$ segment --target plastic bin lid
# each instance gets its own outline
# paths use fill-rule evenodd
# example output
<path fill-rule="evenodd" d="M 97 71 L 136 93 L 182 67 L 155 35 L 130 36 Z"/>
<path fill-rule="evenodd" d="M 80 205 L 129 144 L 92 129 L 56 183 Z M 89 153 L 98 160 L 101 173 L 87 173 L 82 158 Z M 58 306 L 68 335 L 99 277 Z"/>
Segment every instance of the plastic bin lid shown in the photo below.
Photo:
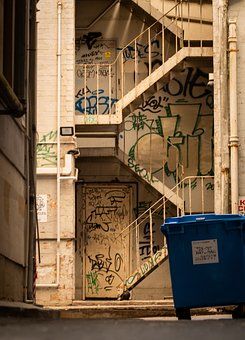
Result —
<path fill-rule="evenodd" d="M 220 220 L 224 221 L 232 220 L 245 219 L 245 217 L 237 214 L 197 214 L 193 215 L 187 215 L 179 217 L 171 217 L 166 219 L 164 224 L 162 225 L 170 224 L 189 223 L 193 222 L 198 223 L 198 222 Z"/>

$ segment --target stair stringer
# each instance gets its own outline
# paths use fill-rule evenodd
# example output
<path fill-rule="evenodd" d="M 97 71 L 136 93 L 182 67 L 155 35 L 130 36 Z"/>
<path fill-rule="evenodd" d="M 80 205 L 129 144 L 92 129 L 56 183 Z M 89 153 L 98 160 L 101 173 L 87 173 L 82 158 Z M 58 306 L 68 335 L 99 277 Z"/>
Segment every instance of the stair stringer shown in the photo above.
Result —
<path fill-rule="evenodd" d="M 118 294 L 119 298 L 124 292 L 132 290 L 134 288 L 148 276 L 155 270 L 164 262 L 168 259 L 167 249 L 165 245 L 161 250 L 157 251 L 154 255 L 149 257 L 148 260 L 141 264 L 140 267 L 135 270 L 129 277 L 125 279 L 117 289 L 118 289 Z"/>
<path fill-rule="evenodd" d="M 170 201 L 172 203 L 176 206 L 178 206 L 180 210 L 184 211 L 184 202 L 182 198 L 178 196 L 175 192 L 171 190 L 168 186 L 164 185 L 164 190 L 163 187 L 163 183 L 151 174 L 147 172 L 145 176 L 143 177 L 138 174 L 134 169 L 135 168 L 130 168 L 125 160 L 128 158 L 127 155 L 124 154 L 122 150 L 119 150 L 118 154 L 116 156 L 121 162 L 141 180 L 142 180 L 148 184 L 152 187 L 158 192 L 166 197 L 166 200 Z"/>

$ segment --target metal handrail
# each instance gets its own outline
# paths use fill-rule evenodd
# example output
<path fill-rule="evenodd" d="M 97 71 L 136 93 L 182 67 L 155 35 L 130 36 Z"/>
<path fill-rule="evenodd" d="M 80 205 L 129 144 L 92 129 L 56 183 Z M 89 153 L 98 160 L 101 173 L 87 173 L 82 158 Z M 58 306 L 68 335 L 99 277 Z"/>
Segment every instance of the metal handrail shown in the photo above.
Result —
<path fill-rule="evenodd" d="M 118 238 L 119 237 L 127 230 L 133 225 L 136 224 L 136 226 L 138 226 L 144 222 L 148 217 L 149 216 L 146 217 L 138 223 L 137 223 L 143 216 L 148 214 L 150 211 L 153 213 L 158 209 L 159 209 L 160 206 L 156 206 L 161 203 L 162 200 L 166 199 L 164 202 L 163 200 L 163 204 L 165 204 L 170 201 L 170 198 L 177 194 L 173 193 L 168 200 L 164 195 L 149 208 L 145 211 L 132 222 L 125 228 L 121 231 L 121 233 L 116 237 Z M 208 178 L 212 179 L 215 177 L 213 176 L 187 176 L 175 185 L 171 190 L 172 191 L 173 191 L 178 188 L 176 187 L 181 187 L 182 184 L 188 180 L 188 182 L 189 182 L 194 179 L 202 179 L 200 180 L 208 179 Z M 152 211 L 152 209 L 156 209 L 153 212 Z M 133 230 L 137 227 L 131 229 L 133 229 Z"/>

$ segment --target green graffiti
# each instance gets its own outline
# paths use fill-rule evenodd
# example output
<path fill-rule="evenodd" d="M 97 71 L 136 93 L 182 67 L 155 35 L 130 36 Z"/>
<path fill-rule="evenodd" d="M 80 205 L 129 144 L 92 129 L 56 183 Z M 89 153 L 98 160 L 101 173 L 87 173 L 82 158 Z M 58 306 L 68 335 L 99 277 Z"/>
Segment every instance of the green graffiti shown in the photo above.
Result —
<path fill-rule="evenodd" d="M 205 176 L 214 174 L 213 167 L 214 167 L 213 158 L 214 149 L 213 140 L 213 94 L 210 89 L 206 86 L 208 79 L 208 75 L 204 72 L 197 68 L 195 69 L 190 67 L 175 75 L 174 79 L 170 80 L 163 88 L 147 99 L 130 115 L 125 119 L 125 132 L 126 144 L 128 148 L 126 151 L 129 157 L 128 165 L 135 170 L 140 175 L 145 177 L 147 172 L 147 166 L 149 160 L 145 154 L 154 154 L 153 158 L 154 162 L 154 176 L 162 176 L 161 172 L 164 167 L 165 176 L 172 177 L 176 182 L 180 180 L 177 176 L 177 169 L 176 164 L 179 162 L 184 168 L 185 176 Z M 164 137 L 165 147 L 159 138 L 156 138 L 156 135 Z M 166 160 L 163 166 L 163 155 L 165 155 Z M 191 188 L 196 187 L 192 182 Z M 146 135 L 151 135 L 153 139 Z M 134 164 L 137 162 L 141 164 Z M 210 186 L 207 187 L 212 190 Z"/>
<path fill-rule="evenodd" d="M 98 277 L 98 273 L 94 272 L 89 272 L 91 273 L 86 274 L 87 284 L 88 291 L 89 291 L 93 294 L 98 294 L 100 287 Z"/>
<path fill-rule="evenodd" d="M 55 142 L 57 138 L 57 131 L 50 131 L 50 132 L 42 136 L 41 140 L 38 143 L 36 149 L 37 161 L 39 162 L 41 167 L 47 166 L 51 166 L 56 165 L 57 161 L 57 155 L 55 150 L 54 149 L 54 144 L 48 144 L 51 142 Z"/>

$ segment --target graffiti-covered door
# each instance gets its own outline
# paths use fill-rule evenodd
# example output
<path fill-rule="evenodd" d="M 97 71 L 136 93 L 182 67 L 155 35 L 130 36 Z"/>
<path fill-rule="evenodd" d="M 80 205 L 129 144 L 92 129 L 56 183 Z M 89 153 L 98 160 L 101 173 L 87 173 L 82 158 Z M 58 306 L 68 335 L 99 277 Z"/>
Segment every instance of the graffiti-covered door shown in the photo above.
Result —
<path fill-rule="evenodd" d="M 117 288 L 125 278 L 129 271 L 129 236 L 123 237 L 119 233 L 130 223 L 131 207 L 131 187 L 126 185 L 105 185 L 91 184 L 83 187 L 82 193 L 83 197 L 82 219 L 84 255 L 83 262 L 84 262 L 83 271 L 85 294 L 85 298 L 116 298 L 118 293 Z"/>

